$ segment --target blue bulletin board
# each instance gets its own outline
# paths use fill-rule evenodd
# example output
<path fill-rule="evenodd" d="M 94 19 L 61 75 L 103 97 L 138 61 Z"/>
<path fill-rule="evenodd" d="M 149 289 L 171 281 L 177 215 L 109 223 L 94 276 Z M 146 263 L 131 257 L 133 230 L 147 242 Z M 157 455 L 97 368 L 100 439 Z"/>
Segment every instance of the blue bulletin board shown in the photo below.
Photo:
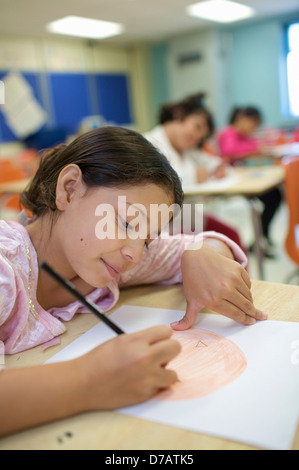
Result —
<path fill-rule="evenodd" d="M 48 77 L 53 114 L 53 120 L 57 127 L 65 127 L 68 133 L 75 133 L 78 129 L 78 125 L 83 118 L 91 114 L 91 110 L 89 104 L 89 97 L 87 81 L 88 79 L 86 74 L 71 74 L 51 73 Z"/>
<path fill-rule="evenodd" d="M 98 74 L 95 76 L 96 84 L 96 88 L 98 92 L 98 105 L 100 114 L 109 122 L 113 122 L 120 125 L 123 124 L 127 124 L 132 122 L 129 86 L 128 76 L 121 74 L 118 75 L 114 74 Z"/>
<path fill-rule="evenodd" d="M 94 73 L 90 74 L 78 73 L 47 73 L 42 75 L 38 72 L 19 72 L 27 80 L 33 91 L 34 96 L 49 116 L 49 121 L 46 126 L 47 130 L 64 129 L 67 135 L 76 133 L 81 122 L 85 117 L 97 114 L 103 117 L 105 121 L 118 125 L 127 125 L 132 123 L 132 117 L 130 97 L 130 85 L 128 75 L 120 73 Z M 6 124 L 4 116 L 0 109 L 0 142 L 16 141 L 17 138 Z M 0 73 L 0 80 L 9 72 L 2 69 Z M 40 91 L 43 83 L 43 93 Z"/>

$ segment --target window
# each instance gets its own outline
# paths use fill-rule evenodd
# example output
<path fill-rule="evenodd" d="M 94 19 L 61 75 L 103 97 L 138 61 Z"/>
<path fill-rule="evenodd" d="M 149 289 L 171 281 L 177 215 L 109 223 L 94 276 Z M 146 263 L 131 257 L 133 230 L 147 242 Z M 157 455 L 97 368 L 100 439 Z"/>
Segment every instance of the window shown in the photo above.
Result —
<path fill-rule="evenodd" d="M 290 115 L 295 117 L 299 117 L 299 22 L 291 24 L 287 26 L 287 55 L 286 59 L 287 63 L 287 76 L 288 86 L 289 108 Z"/>

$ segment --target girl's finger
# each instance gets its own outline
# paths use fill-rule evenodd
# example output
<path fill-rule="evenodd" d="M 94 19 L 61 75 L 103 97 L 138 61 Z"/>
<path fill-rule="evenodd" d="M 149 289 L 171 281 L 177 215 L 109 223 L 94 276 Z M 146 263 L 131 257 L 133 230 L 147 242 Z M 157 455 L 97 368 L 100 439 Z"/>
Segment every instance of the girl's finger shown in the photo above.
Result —
<path fill-rule="evenodd" d="M 251 280 L 248 273 L 244 268 L 241 272 L 241 275 L 243 280 L 249 289 L 251 289 Z"/>
<path fill-rule="evenodd" d="M 250 312 L 250 315 L 231 302 L 224 299 L 217 308 L 217 312 L 235 321 L 240 324 L 246 325 L 250 325 L 254 324 L 258 320 L 265 320 L 267 317 L 265 313 L 261 311 L 256 309 Z"/>
<path fill-rule="evenodd" d="M 159 364 L 160 365 L 164 366 L 180 353 L 181 349 L 181 345 L 180 344 L 177 340 L 173 339 L 168 339 L 170 340 L 161 341 L 153 345 L 151 351 L 152 356 Z"/>
<path fill-rule="evenodd" d="M 267 317 L 265 313 L 255 308 L 255 307 L 252 301 L 245 297 L 239 291 L 235 291 L 234 295 L 228 299 L 226 299 L 227 301 L 233 305 L 247 316 L 251 317 L 257 320 L 265 320 Z"/>
<path fill-rule="evenodd" d="M 136 337 L 140 336 L 141 337 L 151 345 L 161 341 L 169 338 L 172 336 L 173 332 L 169 325 L 160 325 L 158 326 L 150 327 L 144 330 L 135 333 Z"/>
<path fill-rule="evenodd" d="M 161 368 L 160 385 L 160 389 L 157 391 L 161 391 L 164 389 L 169 387 L 179 381 L 178 375 L 177 374 L 174 370 L 170 369 L 163 368 L 162 370 Z"/>
<path fill-rule="evenodd" d="M 200 306 L 196 303 L 187 302 L 187 306 L 185 315 L 184 316 L 181 320 L 171 323 L 171 327 L 175 330 L 181 331 L 184 330 L 191 328 L 195 322 L 197 318 L 197 316 L 203 306 Z"/>

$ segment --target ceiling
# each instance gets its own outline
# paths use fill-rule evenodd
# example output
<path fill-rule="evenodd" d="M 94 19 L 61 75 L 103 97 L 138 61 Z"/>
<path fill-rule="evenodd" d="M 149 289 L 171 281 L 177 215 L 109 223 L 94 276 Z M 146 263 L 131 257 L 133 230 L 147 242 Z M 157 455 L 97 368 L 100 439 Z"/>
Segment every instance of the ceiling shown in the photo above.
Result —
<path fill-rule="evenodd" d="M 126 31 L 120 36 L 105 41 L 123 44 L 127 44 L 138 41 L 155 41 L 186 32 L 209 26 L 214 23 L 190 17 L 185 12 L 185 7 L 199 0 L 0 0 L 0 34 L 47 37 L 54 35 L 46 32 L 44 27 L 47 23 L 68 15 L 73 15 L 123 23 Z M 269 16 L 278 15 L 299 11 L 299 5 L 298 0 L 238 0 L 238 2 L 255 8 L 257 12 L 257 17 L 264 18 Z"/>

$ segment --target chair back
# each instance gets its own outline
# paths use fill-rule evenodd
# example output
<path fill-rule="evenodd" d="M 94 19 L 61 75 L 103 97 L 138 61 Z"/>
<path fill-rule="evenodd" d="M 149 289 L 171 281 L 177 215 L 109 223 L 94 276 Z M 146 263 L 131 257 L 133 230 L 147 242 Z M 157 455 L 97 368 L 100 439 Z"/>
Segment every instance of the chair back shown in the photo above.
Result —
<path fill-rule="evenodd" d="M 287 157 L 283 158 L 282 163 L 285 169 L 285 192 L 289 215 L 289 223 L 288 230 L 285 242 L 285 248 L 291 260 L 299 266 L 299 156 L 297 157 Z"/>
<path fill-rule="evenodd" d="M 0 162 L 0 183 L 7 183 L 21 180 L 26 178 L 27 176 L 26 170 L 13 161 L 9 159 L 2 159 Z M 7 195 L 0 193 L 1 203 L 1 208 L 6 210 L 13 211 L 17 214 L 22 210 L 20 203 L 20 198 L 19 194 L 15 194 Z M 30 215 L 28 211 L 25 212 Z"/>
<path fill-rule="evenodd" d="M 12 162 L 9 160 L 0 160 L 0 183 L 4 183 L 9 182 L 20 180 L 26 178 L 26 173 L 24 169 L 16 165 Z"/>

